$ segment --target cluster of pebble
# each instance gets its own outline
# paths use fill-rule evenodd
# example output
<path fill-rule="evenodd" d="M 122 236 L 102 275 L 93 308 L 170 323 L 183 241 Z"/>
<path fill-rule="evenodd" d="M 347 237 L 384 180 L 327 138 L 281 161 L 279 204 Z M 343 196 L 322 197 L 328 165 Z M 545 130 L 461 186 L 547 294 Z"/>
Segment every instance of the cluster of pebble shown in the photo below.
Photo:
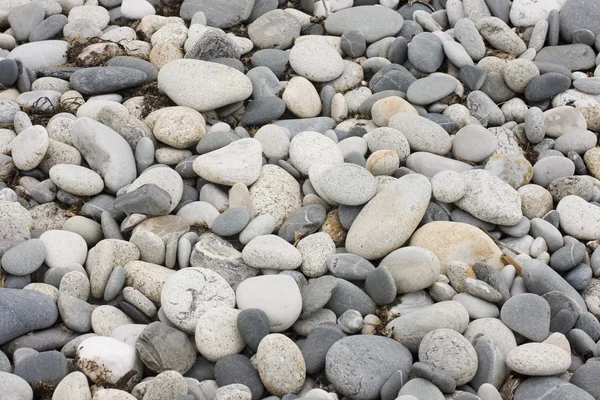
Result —
<path fill-rule="evenodd" d="M 536 400 L 600 399 L 600 149 L 597 145 L 600 119 L 600 8 L 596 0 L 446 0 L 400 2 L 396 0 L 185 0 L 176 6 L 155 0 L 0 0 L 0 189 L 0 400 L 291 400 L 295 398 L 326 400 Z"/>

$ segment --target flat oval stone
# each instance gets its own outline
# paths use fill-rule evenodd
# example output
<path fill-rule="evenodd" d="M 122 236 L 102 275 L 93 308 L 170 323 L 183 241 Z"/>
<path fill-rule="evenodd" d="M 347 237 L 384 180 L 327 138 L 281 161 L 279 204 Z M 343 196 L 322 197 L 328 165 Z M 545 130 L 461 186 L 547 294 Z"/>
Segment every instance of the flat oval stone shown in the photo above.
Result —
<path fill-rule="evenodd" d="M 402 133 L 409 143 L 411 150 L 418 152 L 427 152 L 439 155 L 445 155 L 450 151 L 452 144 L 450 137 L 444 129 L 436 123 L 423 117 L 406 113 L 399 113 L 390 118 L 389 123 L 389 127 L 399 130 Z"/>
<path fill-rule="evenodd" d="M 545 343 L 528 343 L 517 347 L 508 354 L 506 360 L 507 365 L 514 371 L 525 375 L 534 376 L 543 376 L 560 374 L 568 369 L 571 363 L 569 353 L 557 346 Z"/>
<path fill-rule="evenodd" d="M 403 24 L 403 19 L 401 15 L 393 10 L 385 7 L 365 6 L 356 6 L 330 14 L 325 21 L 325 28 L 329 34 L 340 36 L 346 31 L 354 29 L 359 30 L 364 34 L 367 43 L 372 43 L 385 37 L 394 36 L 399 32 Z"/>
<path fill-rule="evenodd" d="M 571 86 L 571 80 L 562 74 L 551 72 L 542 75 L 531 80 L 525 89 L 524 93 L 527 100 L 531 102 L 540 102 L 551 98 L 556 95 L 565 91 Z"/>
<path fill-rule="evenodd" d="M 425 213 L 431 196 L 431 184 L 423 175 L 409 174 L 390 184 L 370 201 L 361 211 L 350 228 L 345 245 L 349 251 L 370 260 L 382 257 L 403 245 L 410 237 Z"/>
<path fill-rule="evenodd" d="M 22 276 L 28 275 L 36 271 L 43 264 L 46 254 L 46 250 L 43 242 L 38 239 L 31 239 L 23 243 L 16 245 L 6 252 L 2 257 L 2 268 L 11 275 Z"/>
<path fill-rule="evenodd" d="M 169 63 L 160 69 L 158 76 L 158 85 L 177 105 L 189 107 L 201 112 L 209 111 L 247 99 L 252 93 L 252 85 L 250 81 L 245 75 L 233 68 L 210 62 L 186 59 L 188 60 L 176 60 Z M 183 76 L 187 78 L 181 80 Z"/>
<path fill-rule="evenodd" d="M 445 55 L 441 39 L 431 32 L 424 32 L 416 35 L 412 40 L 408 50 L 408 59 L 415 67 L 421 71 L 429 73 L 435 72 L 442 64 L 445 58 Z"/>
<path fill-rule="evenodd" d="M 81 69 L 73 73 L 70 78 L 71 87 L 81 93 L 87 95 L 94 95 L 104 93 L 109 93 L 141 85 L 148 80 L 147 74 L 137 69 L 122 67 L 94 67 Z"/>
<path fill-rule="evenodd" d="M 431 76 L 417 80 L 410 85 L 406 94 L 409 101 L 414 104 L 421 105 L 426 105 L 431 104 L 451 94 L 456 90 L 457 84 L 456 79 L 449 76 Z"/>
<path fill-rule="evenodd" d="M 289 338 L 281 334 L 272 334 L 265 337 L 259 344 L 256 355 L 255 364 L 261 379 L 267 390 L 275 395 L 280 396 L 290 393 L 295 393 L 299 392 L 303 385 L 306 377 L 306 365 L 301 352 L 297 345 Z"/>
<path fill-rule="evenodd" d="M 59 188 L 69 193 L 80 196 L 92 196 L 101 192 L 104 187 L 104 182 L 99 174 L 90 169 L 76 165 L 66 164 L 57 164 L 51 168 L 49 173 L 52 180 Z"/>
<path fill-rule="evenodd" d="M 502 307 L 500 318 L 509 328 L 518 333 L 533 341 L 539 342 L 544 340 L 548 337 L 550 322 L 550 307 L 546 301 L 540 296 L 529 293 L 524 293 L 510 298 Z"/>
<path fill-rule="evenodd" d="M 23 63 L 25 67 L 30 68 L 34 70 L 47 67 L 54 67 L 63 64 L 67 61 L 67 56 L 68 42 L 61 40 L 50 40 L 46 41 L 28 43 L 18 46 L 11 51 L 7 58 L 12 59 L 19 59 Z"/>
<path fill-rule="evenodd" d="M 459 130 L 455 135 L 452 142 L 452 149 L 454 156 L 458 159 L 474 162 L 480 162 L 491 156 L 496 150 L 498 146 L 498 142 L 494 134 L 482 126 L 476 125 L 467 125 Z"/>
<path fill-rule="evenodd" d="M 462 304 L 455 301 L 444 301 L 414 311 L 394 319 L 387 324 L 386 329 L 393 329 L 393 337 L 413 352 L 417 352 L 420 344 L 426 334 L 436 329 L 445 328 L 454 330 L 460 333 L 464 332 L 469 323 L 469 314 Z"/>

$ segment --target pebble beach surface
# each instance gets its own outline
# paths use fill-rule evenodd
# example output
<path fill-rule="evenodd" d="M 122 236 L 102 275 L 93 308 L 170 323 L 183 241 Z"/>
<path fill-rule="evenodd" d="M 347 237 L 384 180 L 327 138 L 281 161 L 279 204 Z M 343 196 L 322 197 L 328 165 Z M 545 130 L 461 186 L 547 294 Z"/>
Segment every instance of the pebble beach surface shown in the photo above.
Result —
<path fill-rule="evenodd" d="M 595 0 L 0 0 L 0 400 L 587 400 L 600 399 L 600 121 L 600 7 Z"/>

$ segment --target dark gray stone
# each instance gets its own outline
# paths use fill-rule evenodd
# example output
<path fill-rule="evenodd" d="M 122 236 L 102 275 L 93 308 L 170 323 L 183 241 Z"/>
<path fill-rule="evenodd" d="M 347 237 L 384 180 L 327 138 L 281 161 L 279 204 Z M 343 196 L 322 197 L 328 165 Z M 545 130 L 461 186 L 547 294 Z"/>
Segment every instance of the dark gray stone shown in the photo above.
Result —
<path fill-rule="evenodd" d="M 403 37 L 408 41 L 406 42 L 411 42 L 414 37 L 420 33 L 424 31 L 422 26 L 416 22 L 411 20 L 405 20 L 403 25 L 398 35 Z"/>
<path fill-rule="evenodd" d="M 360 30 L 352 29 L 344 32 L 341 37 L 341 42 L 340 44 L 342 49 L 347 56 L 355 58 L 361 56 L 365 53 L 366 47 L 366 42 L 364 34 Z"/>
<path fill-rule="evenodd" d="M 595 37 L 600 34 L 600 10 L 594 0 L 568 0 L 560 11 L 560 35 L 566 42 L 572 42 L 573 34 L 577 29 L 589 29 Z"/>
<path fill-rule="evenodd" d="M 131 214 L 135 213 L 144 214 L 150 216 L 159 216 L 169 214 L 172 199 L 169 193 L 154 184 L 145 184 L 137 189 L 120 196 L 115 199 L 114 208 L 127 214 Z"/>
<path fill-rule="evenodd" d="M 260 97 L 248 103 L 240 122 L 246 126 L 261 125 L 261 126 L 279 118 L 282 116 L 286 109 L 285 103 L 281 98 L 274 96 L 270 96 L 268 97 Z"/>
<path fill-rule="evenodd" d="M 44 275 L 43 282 L 54 286 L 59 289 L 60 282 L 62 278 L 66 273 L 71 272 L 65 268 L 58 267 L 56 268 L 51 268 L 46 271 Z"/>
<path fill-rule="evenodd" d="M 597 362 L 590 361 L 581 366 L 575 371 L 571 377 L 570 383 L 584 390 L 595 398 L 600 398 L 600 381 L 598 377 L 600 373 L 600 363 Z"/>
<path fill-rule="evenodd" d="M 136 57 L 126 56 L 118 56 L 114 57 L 107 61 L 106 65 L 114 67 L 123 67 L 135 69 L 144 72 L 147 76 L 149 81 L 156 81 L 158 74 L 158 68 L 153 64 L 145 60 Z"/>
<path fill-rule="evenodd" d="M 551 319 L 549 328 L 550 332 L 556 332 L 561 333 L 566 335 L 573 327 L 575 323 L 576 317 L 574 313 L 569 310 L 565 309 L 561 309 Z"/>
<path fill-rule="evenodd" d="M 593 356 L 597 356 L 596 344 L 590 337 L 587 333 L 582 330 L 578 329 L 572 329 L 567 335 L 568 340 L 572 351 L 577 354 L 587 359 Z"/>
<path fill-rule="evenodd" d="M 577 29 L 572 32 L 572 43 L 576 44 L 577 43 L 583 44 L 587 45 L 591 47 L 594 46 L 596 38 L 594 34 L 591 30 L 587 29 Z"/>
<path fill-rule="evenodd" d="M 9 289 L 22 289 L 26 286 L 31 283 L 32 280 L 30 275 L 24 276 L 17 276 L 6 274 L 4 282 L 4 288 Z"/>
<path fill-rule="evenodd" d="M 222 236 L 231 236 L 240 233 L 246 226 L 249 222 L 251 217 L 250 212 L 247 208 L 228 208 L 214 220 L 211 229 L 215 234 Z"/>
<path fill-rule="evenodd" d="M 360 312 L 362 316 L 376 312 L 375 311 L 375 303 L 368 295 L 355 285 L 343 279 L 338 279 L 337 284 L 331 295 L 331 297 L 325 307 L 333 311 L 338 317 L 346 311 L 351 309 Z"/>
<path fill-rule="evenodd" d="M 123 289 L 126 277 L 125 271 L 122 266 L 118 265 L 112 271 L 107 282 L 103 296 L 105 301 L 109 302 L 115 299 L 121 291 Z"/>
<path fill-rule="evenodd" d="M 392 42 L 389 48 L 387 58 L 394 64 L 402 65 L 407 61 L 408 57 L 408 48 L 407 39 L 401 36 L 399 36 Z"/>
<path fill-rule="evenodd" d="M 188 372 L 196 360 L 196 349 L 186 334 L 161 322 L 153 322 L 144 329 L 136 341 L 135 346 L 138 354 L 143 363 L 151 370 L 157 373 L 161 373 L 170 370 L 174 370 L 182 374 Z"/>
<path fill-rule="evenodd" d="M 199 156 L 197 155 L 193 155 L 176 165 L 175 170 L 181 177 L 185 179 L 190 178 L 196 178 L 197 176 L 193 169 L 193 164 L 194 160 Z"/>
<path fill-rule="evenodd" d="M 148 76 L 143 72 L 137 69 L 121 67 L 93 67 L 80 70 L 73 73 L 70 78 L 70 82 L 73 89 L 85 95 L 93 95 L 105 93 L 109 93 L 142 85 L 148 81 Z"/>
<path fill-rule="evenodd" d="M 551 98 L 556 95 L 565 91 L 571 86 L 571 80 L 562 74 L 558 73 L 552 73 L 552 72 L 540 76 L 533 79 L 527 86 L 524 94 L 527 100 L 537 102 L 543 101 Z"/>
<path fill-rule="evenodd" d="M 327 353 L 333 344 L 346 336 L 342 330 L 336 323 L 327 322 L 316 326 L 315 328 L 311 330 L 307 338 L 304 342 L 301 349 L 306 365 L 306 372 L 309 374 L 315 374 L 323 371 L 325 367 L 325 362 Z"/>
<path fill-rule="evenodd" d="M 358 335 L 347 337 L 336 342 L 329 350 L 326 357 L 326 377 L 342 395 L 363 399 L 377 399 L 384 384 L 396 371 L 400 371 L 404 376 L 408 376 L 411 368 L 413 359 L 409 350 L 397 341 L 386 337 L 371 335 Z"/>
<path fill-rule="evenodd" d="M 411 44 L 408 50 L 408 58 L 412 65 L 421 71 L 428 73 L 435 72 L 442 64 L 445 58 L 445 54 L 443 48 L 441 40 L 435 35 L 429 32 L 424 32 L 417 35 L 412 39 Z"/>
<path fill-rule="evenodd" d="M 406 20 L 413 20 L 413 13 L 418 10 L 427 12 L 431 14 L 432 12 L 431 8 L 430 8 L 424 4 L 420 3 L 409 3 L 402 6 L 398 9 L 398 13 Z"/>
<path fill-rule="evenodd" d="M 57 304 L 59 312 L 62 320 L 68 328 L 74 331 L 82 333 L 86 333 L 92 331 L 91 320 L 91 316 L 95 307 L 89 304 L 85 301 L 66 294 L 60 294 Z"/>
<path fill-rule="evenodd" d="M 330 272 L 336 277 L 348 280 L 357 281 L 362 281 L 366 279 L 369 274 L 373 272 L 375 268 L 371 262 L 358 255 L 349 253 L 343 253 L 339 254 L 334 254 L 327 259 L 327 266 Z"/>
<path fill-rule="evenodd" d="M 18 73 L 19 69 L 17 64 L 14 60 L 10 59 L 2 59 L 0 62 L 0 84 L 7 86 L 12 86 L 17 80 L 19 72 Z"/>
<path fill-rule="evenodd" d="M 245 309 L 238 314 L 237 321 L 237 326 L 242 336 L 248 347 L 254 351 L 256 351 L 260 342 L 265 336 L 269 334 L 270 328 L 270 323 L 267 314 L 263 311 L 259 309 Z"/>
<path fill-rule="evenodd" d="M 319 204 L 315 204 L 302 207 L 287 217 L 281 226 L 278 232 L 278 236 L 291 243 L 295 242 L 298 234 L 302 236 L 316 232 L 321 226 L 325 220 L 327 213 L 324 207 Z"/>
<path fill-rule="evenodd" d="M 364 206 L 354 206 L 340 205 L 338 208 L 338 217 L 343 228 L 349 230 L 352 224 Z"/>
<path fill-rule="evenodd" d="M 35 392 L 43 392 L 51 390 L 56 387 L 61 380 L 70 372 L 68 363 L 66 357 L 61 353 L 57 351 L 50 351 L 37 354 L 28 355 L 15 362 L 14 374 L 21 377 L 31 385 Z"/>
<path fill-rule="evenodd" d="M 548 15 L 547 22 L 548 20 L 548 24 L 547 41 L 546 39 L 547 46 L 557 46 L 559 42 L 560 30 L 560 23 L 559 10 L 553 9 Z"/>
<path fill-rule="evenodd" d="M 39 330 L 52 326 L 56 321 L 58 317 L 58 310 L 56 305 L 50 297 L 42 293 L 30 290 L 8 289 L 0 288 L 0 322 L 0 344 L 3 344 L 11 340 L 34 330 Z"/>
<path fill-rule="evenodd" d="M 132 320 L 134 324 L 138 324 L 147 325 L 151 323 L 151 320 L 139 309 L 133 305 L 125 301 L 120 301 L 115 306 L 128 316 Z"/>
<path fill-rule="evenodd" d="M 550 46 L 545 47 L 535 56 L 535 62 L 539 61 L 553 63 L 561 65 L 567 68 L 571 71 L 579 71 L 594 68 L 596 55 L 593 49 L 589 46 L 582 44 L 568 44 L 570 45 Z"/>
<path fill-rule="evenodd" d="M 460 69 L 459 74 L 459 79 L 468 89 L 473 90 L 480 90 L 486 80 L 488 73 L 486 69 L 472 65 L 465 65 Z"/>
<path fill-rule="evenodd" d="M 470 383 L 472 387 L 478 390 L 481 385 L 488 383 L 495 385 L 503 384 L 506 374 L 505 357 L 499 349 L 487 336 L 482 335 L 474 342 L 474 347 L 477 354 L 478 364 L 476 373 Z"/>
<path fill-rule="evenodd" d="M 502 302 L 507 301 L 510 297 L 510 291 L 505 279 L 497 269 L 483 262 L 476 262 L 472 267 L 478 279 L 484 281 L 499 292 L 502 296 Z"/>
<path fill-rule="evenodd" d="M 277 49 L 264 49 L 256 52 L 252 55 L 251 59 L 251 63 L 253 67 L 257 67 L 264 66 L 270 69 L 277 77 L 281 78 L 286 70 L 289 59 L 289 53 L 285 51 Z"/>
<path fill-rule="evenodd" d="M 539 69 L 541 75 L 551 72 L 561 73 L 570 79 L 572 79 L 572 74 L 569 68 L 559 64 L 553 62 L 541 61 L 535 60 L 534 63 Z"/>
<path fill-rule="evenodd" d="M 249 388 L 252 394 L 252 400 L 257 400 L 261 399 L 264 391 L 264 387 L 258 373 L 249 358 L 241 354 L 229 355 L 218 360 L 215 365 L 215 379 L 220 388 L 221 387 L 232 384 L 242 384 Z"/>
<path fill-rule="evenodd" d="M 551 315 L 551 310 L 549 305 L 543 297 L 530 293 L 524 293 L 512 297 L 503 305 L 500 315 L 500 319 L 512 330 L 533 341 L 540 342 L 548 338 Z"/>
<path fill-rule="evenodd" d="M 412 367 L 411 374 L 419 378 L 422 378 L 428 380 L 438 387 L 443 393 L 452 394 L 456 389 L 456 382 L 451 375 L 443 370 L 432 365 L 421 362 L 416 362 Z"/>
<path fill-rule="evenodd" d="M 301 290 L 302 302 L 302 312 L 299 318 L 306 318 L 315 312 L 326 306 L 330 299 L 338 283 L 338 279 L 329 275 L 325 275 L 318 278 L 313 279 Z"/>
<path fill-rule="evenodd" d="M 69 80 L 70 77 L 74 72 L 83 69 L 80 67 L 47 67 L 41 68 L 35 71 L 38 78 L 43 77 L 52 77 L 65 80 Z"/>
<path fill-rule="evenodd" d="M 102 229 L 103 234 L 105 239 L 110 239 L 125 240 L 122 234 L 120 231 L 120 227 L 118 223 L 112 215 L 108 212 L 103 212 L 101 215 L 100 222 Z"/>
<path fill-rule="evenodd" d="M 80 335 L 70 330 L 63 324 L 59 323 L 47 329 L 35 331 L 16 338 L 2 346 L 2 350 L 9 356 L 11 357 L 17 349 L 28 348 L 38 351 L 47 351 L 61 348 L 67 343 Z"/>
<path fill-rule="evenodd" d="M 40 41 L 49 40 L 62 33 L 64 26 L 68 23 L 68 19 L 65 15 L 61 14 L 56 14 L 50 16 L 43 21 L 32 30 L 29 36 L 29 42 L 35 42 Z"/>
<path fill-rule="evenodd" d="M 408 378 L 402 371 L 395 371 L 386 381 L 382 387 L 380 392 L 380 396 L 382 400 L 394 400 L 398 397 L 398 393 L 404 384 L 407 382 Z"/>
<path fill-rule="evenodd" d="M 374 93 L 391 90 L 406 93 L 409 87 L 416 79 L 406 68 L 400 65 L 391 64 L 383 67 L 372 77 L 369 83 L 369 87 L 372 91 Z M 361 113 L 362 115 L 362 109 L 360 109 Z"/>
<path fill-rule="evenodd" d="M 580 314 L 575 324 L 575 328 L 585 331 L 596 343 L 600 338 L 600 323 L 596 317 L 592 313 L 588 312 L 583 312 L 585 313 Z"/>
<path fill-rule="evenodd" d="M 579 242 L 574 242 L 566 245 L 555 251 L 550 258 L 550 266 L 555 270 L 559 272 L 564 272 L 570 270 L 583 261 L 587 253 L 585 244 Z"/>
<path fill-rule="evenodd" d="M 346 163 L 350 163 L 361 166 L 361 167 L 366 168 L 366 160 L 364 156 L 357 152 L 349 152 L 344 158 L 344 162 Z"/>
<path fill-rule="evenodd" d="M 525 284 L 529 292 L 541 295 L 554 291 L 562 292 L 577 304 L 578 308 L 578 314 L 588 309 L 580 294 L 572 287 L 556 272 L 551 268 L 539 260 L 527 260 L 522 265 L 522 276 Z"/>
<path fill-rule="evenodd" d="M 194 59 L 208 61 L 218 58 L 231 58 L 240 59 L 240 50 L 230 37 L 221 30 L 214 29 L 216 30 L 210 30 L 204 33 L 189 52 L 185 56 L 186 59 Z"/>
<path fill-rule="evenodd" d="M 486 77 L 484 82 L 480 89 L 483 92 L 489 96 L 494 102 L 499 103 L 504 102 L 518 95 L 517 93 L 510 89 L 502 77 L 498 74 L 494 72 L 489 72 Z"/>
<path fill-rule="evenodd" d="M 205 136 L 197 143 L 196 150 L 199 155 L 205 154 L 218 149 L 222 148 L 231 143 L 240 139 L 238 136 L 231 132 L 215 132 Z"/>
<path fill-rule="evenodd" d="M 377 305 L 387 305 L 394 301 L 397 292 L 397 288 L 394 280 L 388 269 L 384 267 L 378 267 L 368 274 L 365 281 L 365 292 L 374 300 Z"/>
<path fill-rule="evenodd" d="M 45 180 L 36 185 L 31 189 L 29 193 L 34 200 L 41 204 L 49 203 L 55 200 L 58 189 L 57 187 L 51 179 L 45 179 Z"/>
<path fill-rule="evenodd" d="M 207 360 L 201 355 L 197 355 L 196 360 L 193 365 L 188 372 L 184 374 L 184 377 L 196 379 L 201 382 L 207 380 L 215 380 L 215 364 Z"/>
<path fill-rule="evenodd" d="M 331 85 L 324 85 L 320 91 L 320 97 L 322 105 L 322 109 L 321 114 L 327 117 L 331 117 L 331 106 L 333 98 L 337 92 Z"/>

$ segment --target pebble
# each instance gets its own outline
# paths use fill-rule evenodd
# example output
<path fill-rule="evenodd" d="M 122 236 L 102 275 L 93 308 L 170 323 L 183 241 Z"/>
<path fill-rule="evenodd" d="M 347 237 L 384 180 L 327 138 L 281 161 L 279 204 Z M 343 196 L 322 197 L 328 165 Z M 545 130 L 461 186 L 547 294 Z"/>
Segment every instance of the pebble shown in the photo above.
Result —
<path fill-rule="evenodd" d="M 303 386 L 306 375 L 306 365 L 300 350 L 292 340 L 281 334 L 274 333 L 266 336 L 260 343 L 257 350 L 255 364 L 261 379 L 267 390 L 276 395 L 282 396 L 288 393 L 297 393 Z"/>
<path fill-rule="evenodd" d="M 570 364 L 570 355 L 562 349 L 552 344 L 540 343 L 528 343 L 520 346 L 508 353 L 506 360 L 507 364 L 513 371 L 527 375 L 534 376 L 543 376 L 559 374 L 567 370 Z"/>

